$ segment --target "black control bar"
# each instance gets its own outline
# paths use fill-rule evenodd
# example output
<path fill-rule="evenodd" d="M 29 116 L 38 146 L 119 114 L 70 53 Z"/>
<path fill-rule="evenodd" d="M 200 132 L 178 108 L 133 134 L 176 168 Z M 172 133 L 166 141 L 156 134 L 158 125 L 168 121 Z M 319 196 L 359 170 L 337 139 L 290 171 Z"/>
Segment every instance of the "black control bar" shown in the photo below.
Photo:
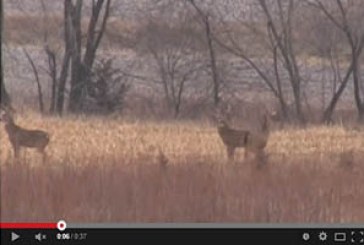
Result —
<path fill-rule="evenodd" d="M 218 242 L 218 244 L 247 244 L 252 245 L 257 244 L 302 245 L 353 244 L 364 244 L 364 229 L 323 229 L 293 229 L 271 228 L 267 229 L 235 228 L 131 228 L 107 228 L 67 229 L 63 231 L 56 229 L 1 229 L 1 245 L 12 244 L 79 244 L 139 244 L 140 241 L 144 244 L 173 244 L 176 242 L 206 244 L 204 243 Z"/>

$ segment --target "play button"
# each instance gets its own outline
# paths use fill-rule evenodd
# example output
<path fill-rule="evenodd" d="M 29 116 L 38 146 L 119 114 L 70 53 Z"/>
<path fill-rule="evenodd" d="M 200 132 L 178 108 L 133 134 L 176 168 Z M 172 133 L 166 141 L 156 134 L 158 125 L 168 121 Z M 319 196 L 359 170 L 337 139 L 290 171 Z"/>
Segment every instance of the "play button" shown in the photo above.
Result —
<path fill-rule="evenodd" d="M 19 239 L 20 236 L 17 234 L 13 232 L 11 234 L 11 240 L 12 242 L 18 239 Z"/>

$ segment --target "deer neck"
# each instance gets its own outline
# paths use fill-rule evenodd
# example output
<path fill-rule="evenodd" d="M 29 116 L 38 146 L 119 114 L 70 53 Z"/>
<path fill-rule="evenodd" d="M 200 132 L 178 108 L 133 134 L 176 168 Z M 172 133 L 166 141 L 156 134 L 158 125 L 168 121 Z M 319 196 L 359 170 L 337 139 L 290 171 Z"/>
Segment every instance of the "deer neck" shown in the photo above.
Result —
<path fill-rule="evenodd" d="M 5 125 L 5 129 L 8 131 L 15 131 L 19 128 L 15 123 L 13 120 L 14 119 L 9 119 L 7 123 Z"/>

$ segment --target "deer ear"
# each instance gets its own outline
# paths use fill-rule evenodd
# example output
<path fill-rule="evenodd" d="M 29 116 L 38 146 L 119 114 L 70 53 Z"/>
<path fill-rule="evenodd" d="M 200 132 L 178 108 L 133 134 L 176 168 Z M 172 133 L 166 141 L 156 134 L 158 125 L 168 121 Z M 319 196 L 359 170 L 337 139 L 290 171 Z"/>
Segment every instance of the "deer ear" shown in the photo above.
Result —
<path fill-rule="evenodd" d="M 5 112 L 6 113 L 16 113 L 15 109 L 10 105 L 6 105 L 0 104 L 0 110 Z"/>
<path fill-rule="evenodd" d="M 277 110 L 275 109 L 270 112 L 270 116 L 271 118 L 275 118 L 278 117 L 279 114 Z"/>
<path fill-rule="evenodd" d="M 0 106 L 0 117 L 1 121 L 3 118 L 7 113 L 5 106 L 1 105 Z"/>
<path fill-rule="evenodd" d="M 13 119 L 13 114 L 16 112 L 14 108 L 9 105 L 10 106 L 6 106 L 2 105 L 0 107 L 0 114 L 1 120 L 4 120 L 5 117 L 5 120 Z"/>

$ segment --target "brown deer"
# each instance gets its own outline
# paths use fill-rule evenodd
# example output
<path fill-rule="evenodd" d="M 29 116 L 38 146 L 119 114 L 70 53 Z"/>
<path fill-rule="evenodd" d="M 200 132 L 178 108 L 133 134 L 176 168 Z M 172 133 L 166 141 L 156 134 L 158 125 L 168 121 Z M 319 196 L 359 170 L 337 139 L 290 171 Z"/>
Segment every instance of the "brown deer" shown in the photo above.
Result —
<path fill-rule="evenodd" d="M 43 161 L 45 157 L 45 149 L 48 144 L 50 140 L 49 134 L 47 132 L 40 130 L 31 130 L 23 128 L 19 126 L 15 123 L 13 118 L 8 109 L 1 107 L 0 114 L 0 121 L 3 121 L 5 124 L 5 130 L 7 134 L 13 150 L 15 158 L 18 158 L 21 147 L 32 148 L 36 148 L 43 156 Z"/>
<path fill-rule="evenodd" d="M 229 160 L 233 160 L 235 151 L 238 148 L 245 148 L 244 157 L 246 160 L 251 152 L 254 154 L 256 159 L 261 159 L 264 155 L 264 150 L 267 144 L 269 136 L 268 116 L 264 115 L 262 120 L 261 127 L 258 131 L 254 131 L 242 129 L 237 129 L 231 128 L 228 124 L 225 119 L 220 116 L 217 117 L 218 123 L 217 130 L 220 137 L 226 148 L 227 156 Z"/>

